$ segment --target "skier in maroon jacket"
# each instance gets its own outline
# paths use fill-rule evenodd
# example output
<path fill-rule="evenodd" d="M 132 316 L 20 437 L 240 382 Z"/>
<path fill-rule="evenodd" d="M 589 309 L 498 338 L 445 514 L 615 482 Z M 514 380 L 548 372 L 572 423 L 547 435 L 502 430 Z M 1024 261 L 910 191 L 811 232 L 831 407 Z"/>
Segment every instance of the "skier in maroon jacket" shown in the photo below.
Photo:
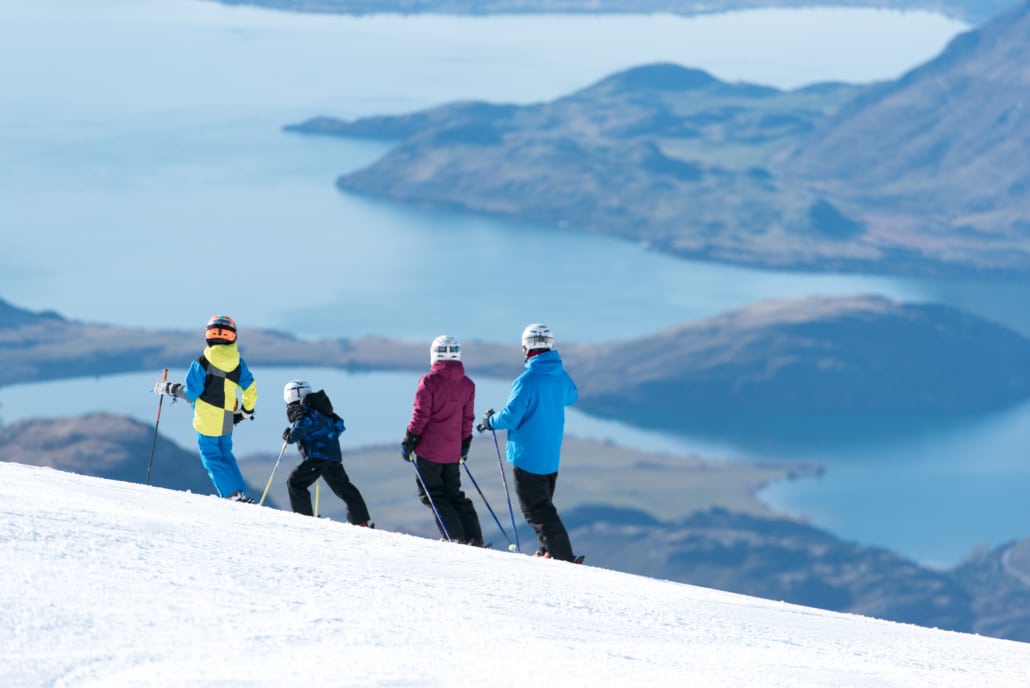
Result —
<path fill-rule="evenodd" d="M 417 482 L 420 499 L 428 507 L 434 507 L 438 515 L 437 526 L 444 537 L 456 542 L 483 547 L 481 526 L 473 504 L 461 489 L 460 463 L 466 460 L 471 445 L 474 414 L 475 384 L 465 374 L 460 357 L 460 344 L 454 337 L 440 336 L 433 341 L 430 350 L 431 371 L 421 377 L 416 391 L 412 416 L 401 444 L 403 459 L 415 462 L 422 483 Z"/>

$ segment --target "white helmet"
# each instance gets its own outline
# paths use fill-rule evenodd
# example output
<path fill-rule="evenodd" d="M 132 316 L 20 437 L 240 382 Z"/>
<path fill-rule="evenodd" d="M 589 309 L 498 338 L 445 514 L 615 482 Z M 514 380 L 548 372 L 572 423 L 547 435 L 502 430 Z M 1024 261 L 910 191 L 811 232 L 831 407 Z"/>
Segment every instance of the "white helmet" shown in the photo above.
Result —
<path fill-rule="evenodd" d="M 456 338 L 447 335 L 443 335 L 434 339 L 431 345 L 430 352 L 430 359 L 431 363 L 448 360 L 461 360 L 461 348 L 460 344 Z"/>
<path fill-rule="evenodd" d="M 291 380 L 285 386 L 283 392 L 283 397 L 286 404 L 302 401 L 304 397 L 312 391 L 311 385 L 307 381 L 301 380 Z"/>
<path fill-rule="evenodd" d="M 526 327 L 521 336 L 523 354 L 528 354 L 531 350 L 544 349 L 551 350 L 554 345 L 554 334 L 548 326 L 541 324 L 531 324 Z"/>

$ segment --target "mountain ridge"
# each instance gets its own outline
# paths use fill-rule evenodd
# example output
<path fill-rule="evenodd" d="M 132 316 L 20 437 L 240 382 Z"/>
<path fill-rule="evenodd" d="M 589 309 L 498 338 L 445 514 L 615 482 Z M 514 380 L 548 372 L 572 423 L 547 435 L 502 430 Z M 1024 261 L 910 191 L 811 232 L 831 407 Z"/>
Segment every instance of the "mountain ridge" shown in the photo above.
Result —
<path fill-rule="evenodd" d="M 896 80 L 872 88 L 845 106 L 783 156 L 773 169 L 852 203 L 873 208 L 881 234 L 891 233 L 898 246 L 908 240 L 903 230 L 921 221 L 928 229 L 910 240 L 960 246 L 978 237 L 991 237 L 998 245 L 997 250 L 1025 250 L 1020 240 L 1030 233 L 1030 219 L 1018 211 L 1030 204 L 1030 173 L 1022 143 L 1030 137 L 1030 115 L 1018 95 L 1030 89 L 1030 5 L 1024 2 L 979 30 L 956 37 L 940 56 Z"/>
<path fill-rule="evenodd" d="M 721 82 L 696 70 L 664 64 L 635 67 L 550 102 L 517 107 L 470 103 L 444 105 L 407 116 L 367 118 L 350 123 L 323 116 L 284 128 L 307 135 L 404 137 L 376 163 L 336 178 L 339 190 L 425 207 L 487 214 L 609 235 L 681 257 L 771 268 L 1024 279 L 1030 275 L 1030 176 L 1024 161 L 1030 153 L 1030 116 L 1020 104 L 1021 85 L 1030 81 L 1030 5 L 1025 0 L 1009 12 L 953 40 L 941 56 L 891 82 L 863 87 L 834 84 L 790 91 Z M 961 107 L 943 108 L 944 97 Z"/>

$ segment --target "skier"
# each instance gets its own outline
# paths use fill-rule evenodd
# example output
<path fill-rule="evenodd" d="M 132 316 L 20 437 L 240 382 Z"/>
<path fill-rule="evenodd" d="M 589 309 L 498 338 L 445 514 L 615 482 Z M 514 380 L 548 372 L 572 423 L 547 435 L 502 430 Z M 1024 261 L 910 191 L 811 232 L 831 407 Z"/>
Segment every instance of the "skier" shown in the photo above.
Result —
<path fill-rule="evenodd" d="M 496 415 L 492 409 L 486 412 L 476 428 L 480 433 L 489 430 L 507 430 L 506 458 L 513 466 L 516 494 L 524 516 L 537 535 L 540 547 L 536 555 L 567 561 L 581 562 L 583 558 L 574 556 L 568 534 L 552 501 L 558 475 L 564 427 L 564 408 L 578 400 L 578 390 L 572 379 L 564 370 L 559 353 L 554 348 L 554 336 L 550 328 L 542 324 L 531 324 L 525 328 L 521 338 L 526 370 L 514 381 L 505 407 Z"/>
<path fill-rule="evenodd" d="M 452 541 L 479 547 L 484 546 L 480 523 L 472 501 L 462 491 L 459 463 L 467 460 L 471 444 L 474 419 L 475 384 L 465 374 L 461 358 L 461 345 L 454 337 L 443 335 L 433 340 L 430 349 L 430 371 L 420 378 L 416 391 L 412 415 L 401 443 L 402 458 L 414 462 L 422 481 L 416 481 L 420 500 L 438 513 L 437 526 L 442 536 Z"/>
<path fill-rule="evenodd" d="M 153 389 L 156 394 L 184 399 L 194 406 L 193 428 L 198 432 L 198 445 L 201 459 L 220 497 L 240 502 L 255 503 L 246 494 L 246 485 L 232 451 L 232 433 L 235 425 L 245 419 L 253 420 L 257 391 L 253 376 L 238 350 L 236 325 L 232 318 L 218 314 L 208 321 L 205 331 L 206 347 L 201 355 L 192 362 L 187 373 L 185 385 L 159 380 Z M 242 391 L 242 405 L 237 395 Z"/>
<path fill-rule="evenodd" d="M 347 505 L 347 518 L 349 523 L 363 527 L 372 527 L 366 503 L 356 486 L 352 483 L 343 466 L 339 438 L 345 430 L 343 419 L 334 412 L 332 405 L 324 390 L 313 392 L 310 384 L 303 380 L 292 380 L 285 385 L 283 393 L 289 425 L 281 435 L 288 444 L 296 443 L 303 459 L 286 480 L 293 512 L 310 516 L 314 515 L 309 487 L 321 477 L 335 494 Z"/>

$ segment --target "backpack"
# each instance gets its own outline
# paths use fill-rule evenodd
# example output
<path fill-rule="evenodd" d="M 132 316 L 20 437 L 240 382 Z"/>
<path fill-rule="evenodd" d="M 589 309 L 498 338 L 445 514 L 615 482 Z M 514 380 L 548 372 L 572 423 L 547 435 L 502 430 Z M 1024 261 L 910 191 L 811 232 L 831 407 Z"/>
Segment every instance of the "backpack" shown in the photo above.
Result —
<path fill-rule="evenodd" d="M 306 395 L 300 404 L 311 411 L 300 423 L 298 442 L 302 457 L 340 461 L 342 456 L 339 444 L 339 436 L 345 429 L 343 421 L 333 410 L 332 404 L 323 389 Z"/>
<path fill-rule="evenodd" d="M 330 417 L 335 416 L 332 404 L 324 390 L 320 390 L 317 392 L 313 392 L 306 394 L 302 401 L 302 405 L 312 409 Z"/>

